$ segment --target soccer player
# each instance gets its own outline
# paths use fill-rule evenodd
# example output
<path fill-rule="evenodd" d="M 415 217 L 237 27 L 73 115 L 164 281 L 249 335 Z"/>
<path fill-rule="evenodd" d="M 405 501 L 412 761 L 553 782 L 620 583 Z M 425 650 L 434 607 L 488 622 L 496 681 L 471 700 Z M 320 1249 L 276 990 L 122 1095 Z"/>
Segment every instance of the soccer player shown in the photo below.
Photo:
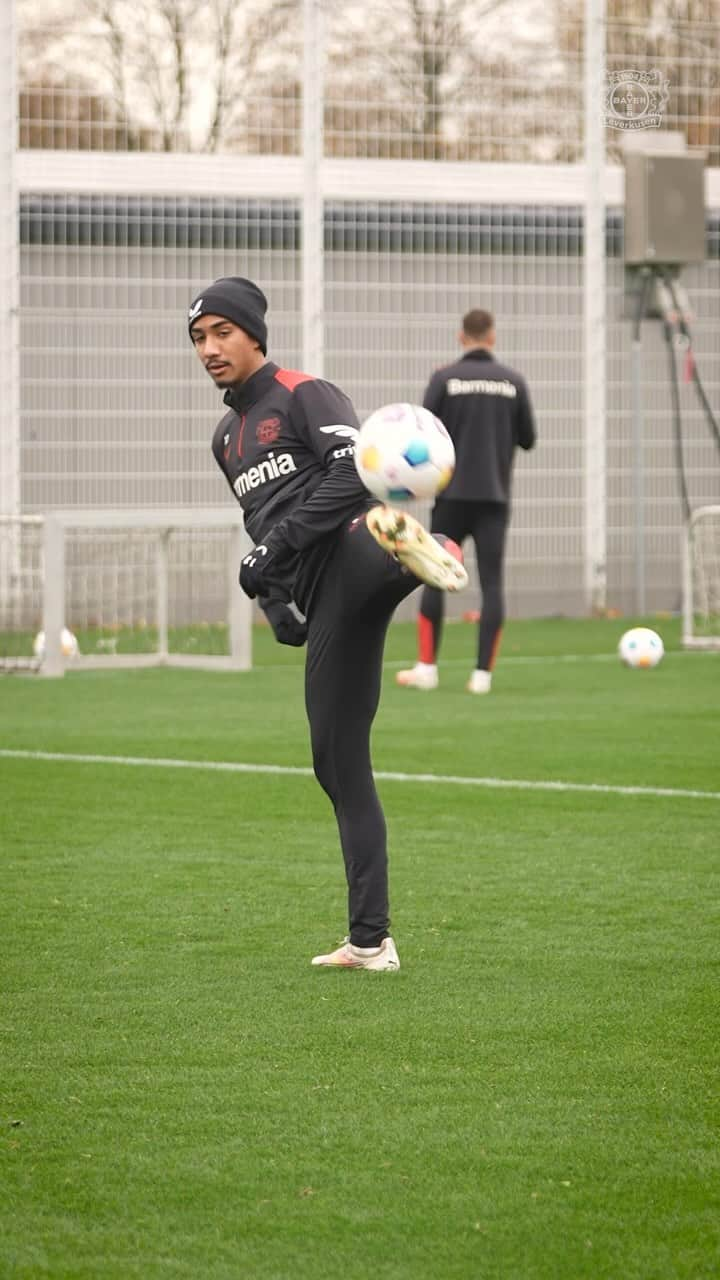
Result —
<path fill-rule="evenodd" d="M 394 609 L 421 581 L 440 590 L 458 590 L 468 582 L 458 549 L 431 535 L 414 519 L 376 502 L 360 482 L 352 455 L 359 424 L 349 398 L 330 382 L 281 368 L 267 359 L 266 297 L 252 280 L 235 277 L 219 279 L 198 294 L 188 312 L 189 333 L 199 358 L 223 396 L 227 411 L 214 432 L 212 447 L 216 461 L 243 509 L 245 526 L 256 546 L 242 561 L 239 584 L 249 597 L 258 599 L 280 643 L 306 645 L 305 694 L 315 775 L 334 805 L 348 886 L 349 935 L 340 948 L 312 959 L 315 965 L 390 971 L 399 969 L 397 950 L 389 931 L 388 881 L 385 821 L 374 783 L 370 753 L 370 731 L 379 700 L 385 634 Z"/>
<path fill-rule="evenodd" d="M 504 550 L 510 515 L 512 473 L 516 446 L 530 451 L 537 437 L 529 393 L 522 376 L 495 358 L 496 332 L 494 318 L 487 310 L 473 309 L 464 316 L 459 340 L 465 354 L 455 363 L 433 373 L 422 404 L 441 419 L 453 440 L 457 462 L 450 484 L 435 501 L 431 521 L 431 531 L 441 530 L 458 544 L 471 536 L 475 547 L 482 600 L 475 667 L 466 688 L 473 694 L 489 694 L 505 615 L 504 588 Z M 414 667 L 396 673 L 397 684 L 428 691 L 438 688 L 438 661 L 444 612 L 444 597 L 429 584 L 422 593 L 418 621 L 418 660 Z"/>

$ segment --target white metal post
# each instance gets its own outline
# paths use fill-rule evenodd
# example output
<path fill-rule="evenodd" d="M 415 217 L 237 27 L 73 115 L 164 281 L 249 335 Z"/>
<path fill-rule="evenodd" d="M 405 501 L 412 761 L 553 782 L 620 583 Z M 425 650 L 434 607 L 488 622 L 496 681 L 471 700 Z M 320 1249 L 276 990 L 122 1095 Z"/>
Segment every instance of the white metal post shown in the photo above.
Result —
<path fill-rule="evenodd" d="M 587 612 L 599 612 L 606 608 L 607 568 L 606 403 L 606 288 L 605 239 L 605 130 L 603 108 L 605 76 L 605 36 L 606 0 L 585 0 L 584 63 L 584 152 L 585 174 L 584 227 L 584 506 L 585 510 L 584 595 Z"/>
<path fill-rule="evenodd" d="M 321 182 L 324 147 L 324 23 L 320 0 L 303 0 L 303 99 L 302 122 L 303 172 L 302 220 L 301 236 L 302 256 L 303 370 L 322 378 L 324 369 L 324 210 Z"/>
<path fill-rule="evenodd" d="M 15 516 L 20 515 L 19 339 L 18 335 L 19 289 L 19 233 L 16 165 L 18 117 L 17 92 L 15 0 L 1 0 L 0 5 L 0 515 Z M 6 538 L 0 540 L 0 597 L 8 600 L 16 587 L 19 564 L 19 530 L 11 527 Z"/>
<path fill-rule="evenodd" d="M 52 512 L 45 517 L 43 532 L 43 569 L 44 587 L 43 610 L 43 626 L 45 641 L 45 649 L 40 671 L 43 676 L 52 677 L 64 676 L 65 665 L 62 650 L 61 635 L 65 620 L 65 528 Z"/>
<path fill-rule="evenodd" d="M 169 603 L 168 599 L 169 587 L 169 544 L 172 532 L 170 527 L 159 532 L 157 543 L 157 556 L 156 579 L 158 643 L 158 652 L 162 660 L 167 660 L 169 649 Z"/>
<path fill-rule="evenodd" d="M 242 559 L 252 545 L 248 536 L 243 527 L 239 526 L 232 530 L 228 563 L 228 574 L 230 645 L 231 666 L 238 670 L 250 670 L 252 665 L 252 603 L 239 587 L 238 578 L 238 569 Z"/>
<path fill-rule="evenodd" d="M 685 524 L 682 537 L 682 646 L 687 646 L 693 635 L 694 629 L 694 597 L 692 576 L 693 542 L 696 528 L 692 514 L 690 518 Z"/>
<path fill-rule="evenodd" d="M 643 407 L 642 390 L 642 343 L 639 328 L 637 334 L 633 337 L 631 353 L 631 375 L 633 418 L 633 486 L 635 535 L 634 539 L 635 585 L 635 611 L 641 618 L 646 612 L 645 559 L 645 506 L 644 461 Z"/>

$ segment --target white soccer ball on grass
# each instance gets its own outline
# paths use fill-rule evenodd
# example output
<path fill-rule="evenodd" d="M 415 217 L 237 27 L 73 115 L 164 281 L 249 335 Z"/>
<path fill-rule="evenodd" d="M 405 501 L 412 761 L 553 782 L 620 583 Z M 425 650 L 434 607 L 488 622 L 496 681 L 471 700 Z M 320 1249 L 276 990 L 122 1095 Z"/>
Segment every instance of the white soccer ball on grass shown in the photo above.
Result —
<path fill-rule="evenodd" d="M 652 668 L 658 665 L 664 654 L 664 647 L 662 639 L 654 630 L 644 627 L 635 627 L 625 632 L 621 637 L 618 648 L 619 656 L 624 664 L 633 668 Z"/>
<path fill-rule="evenodd" d="M 60 645 L 62 655 L 66 658 L 72 659 L 79 655 L 79 645 L 76 636 L 67 627 L 63 627 L 61 632 Z M 45 632 L 42 630 L 37 633 L 34 641 L 33 648 L 34 656 L 41 661 L 45 655 Z"/>
<path fill-rule="evenodd" d="M 393 503 L 434 497 L 448 485 L 455 467 L 455 452 L 452 440 L 442 422 L 427 409 L 407 403 L 384 405 L 363 422 L 355 446 L 355 460 L 357 471 L 366 488 L 381 501 Z"/>

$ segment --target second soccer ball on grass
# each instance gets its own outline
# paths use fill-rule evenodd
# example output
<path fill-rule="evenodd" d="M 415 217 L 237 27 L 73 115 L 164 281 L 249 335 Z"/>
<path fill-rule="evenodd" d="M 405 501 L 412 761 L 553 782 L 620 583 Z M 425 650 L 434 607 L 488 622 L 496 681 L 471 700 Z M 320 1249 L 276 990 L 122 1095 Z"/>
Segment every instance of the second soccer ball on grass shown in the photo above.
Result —
<path fill-rule="evenodd" d="M 420 406 L 404 403 L 384 406 L 373 413 L 363 423 L 356 442 L 355 461 L 360 478 L 371 493 L 381 501 L 393 503 L 434 497 L 446 487 L 452 476 L 455 464 L 455 453 L 453 443 L 442 422 L 428 410 Z"/>
<path fill-rule="evenodd" d="M 67 628 L 63 626 L 60 637 L 60 648 L 63 657 L 69 659 L 77 658 L 80 652 L 78 642 L 74 633 Z M 45 638 L 45 632 L 41 629 L 34 638 L 33 649 L 34 656 L 38 659 L 43 660 L 45 656 L 46 643 Z"/>
<path fill-rule="evenodd" d="M 620 640 L 618 649 L 621 660 L 625 665 L 634 668 L 653 668 L 663 659 L 664 647 L 662 639 L 654 630 L 644 627 L 635 627 L 625 632 Z"/>

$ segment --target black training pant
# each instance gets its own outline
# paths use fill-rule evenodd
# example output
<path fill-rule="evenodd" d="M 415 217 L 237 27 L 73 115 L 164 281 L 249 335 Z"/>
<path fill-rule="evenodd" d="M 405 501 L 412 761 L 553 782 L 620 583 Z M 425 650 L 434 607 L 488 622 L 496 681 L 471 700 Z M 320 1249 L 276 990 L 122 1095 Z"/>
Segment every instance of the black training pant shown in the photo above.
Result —
<path fill-rule="evenodd" d="M 478 635 L 477 668 L 489 671 L 493 668 L 505 615 L 504 584 L 504 553 L 509 514 L 509 507 L 502 503 L 461 501 L 440 498 L 435 503 L 432 514 L 431 531 L 444 533 L 460 545 L 469 536 L 474 542 L 481 592 L 481 617 Z M 435 663 L 439 651 L 445 607 L 444 592 L 425 586 L 420 603 L 421 629 L 421 645 L 420 660 Z M 429 637 L 423 632 L 422 619 L 429 624 Z"/>
<path fill-rule="evenodd" d="M 315 588 L 309 609 L 305 689 L 315 775 L 335 808 L 348 886 L 350 941 L 359 947 L 377 946 L 388 933 L 389 919 L 386 826 L 373 778 L 369 739 L 380 696 L 384 645 L 387 628 L 396 607 L 419 583 L 379 547 L 368 531 L 364 514 L 345 524 Z"/>

